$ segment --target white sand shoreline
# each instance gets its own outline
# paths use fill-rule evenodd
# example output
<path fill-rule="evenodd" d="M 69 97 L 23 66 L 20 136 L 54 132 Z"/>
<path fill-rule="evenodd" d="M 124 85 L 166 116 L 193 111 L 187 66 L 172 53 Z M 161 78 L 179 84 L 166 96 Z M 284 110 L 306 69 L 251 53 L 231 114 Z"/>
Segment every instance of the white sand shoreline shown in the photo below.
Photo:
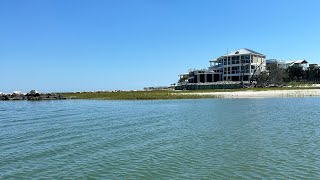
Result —
<path fill-rule="evenodd" d="M 248 90 L 246 91 L 226 92 L 202 92 L 186 93 L 182 93 L 188 95 L 186 94 L 209 96 L 213 96 L 221 98 L 264 98 L 283 97 L 314 97 L 319 96 L 320 98 L 320 89 L 303 89 L 301 90 L 276 90 L 256 91 L 252 91 Z"/>

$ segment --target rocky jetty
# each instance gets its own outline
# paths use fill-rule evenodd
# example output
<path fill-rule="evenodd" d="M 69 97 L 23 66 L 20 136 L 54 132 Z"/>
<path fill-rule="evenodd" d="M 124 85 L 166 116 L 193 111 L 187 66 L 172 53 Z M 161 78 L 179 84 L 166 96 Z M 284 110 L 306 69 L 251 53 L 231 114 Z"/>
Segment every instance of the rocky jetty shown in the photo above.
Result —
<path fill-rule="evenodd" d="M 66 99 L 66 98 L 59 94 L 51 93 L 40 93 L 35 90 L 32 90 L 28 93 L 24 94 L 18 91 L 14 91 L 13 93 L 9 94 L 0 93 L 0 100 L 4 100 L 2 101 L 9 100 L 57 100 Z"/>

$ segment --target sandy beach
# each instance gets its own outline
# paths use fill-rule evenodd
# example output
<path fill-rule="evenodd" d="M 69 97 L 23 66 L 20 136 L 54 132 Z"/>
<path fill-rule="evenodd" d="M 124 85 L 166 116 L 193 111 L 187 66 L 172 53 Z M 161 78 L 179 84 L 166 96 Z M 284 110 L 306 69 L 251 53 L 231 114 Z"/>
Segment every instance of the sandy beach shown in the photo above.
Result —
<path fill-rule="evenodd" d="M 219 97 L 224 98 L 263 98 L 282 97 L 301 97 L 320 96 L 320 89 L 307 89 L 303 90 L 278 90 L 258 91 L 247 91 L 227 92 L 198 92 L 192 93 L 190 94 L 199 95 L 210 96 L 210 95 Z"/>

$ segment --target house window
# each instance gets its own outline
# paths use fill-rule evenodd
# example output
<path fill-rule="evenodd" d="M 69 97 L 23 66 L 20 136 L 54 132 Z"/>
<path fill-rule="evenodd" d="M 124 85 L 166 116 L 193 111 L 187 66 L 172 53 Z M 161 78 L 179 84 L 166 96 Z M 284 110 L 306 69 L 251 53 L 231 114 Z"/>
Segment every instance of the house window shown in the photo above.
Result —
<path fill-rule="evenodd" d="M 239 60 L 239 56 L 234 56 L 233 55 L 232 60 Z"/>

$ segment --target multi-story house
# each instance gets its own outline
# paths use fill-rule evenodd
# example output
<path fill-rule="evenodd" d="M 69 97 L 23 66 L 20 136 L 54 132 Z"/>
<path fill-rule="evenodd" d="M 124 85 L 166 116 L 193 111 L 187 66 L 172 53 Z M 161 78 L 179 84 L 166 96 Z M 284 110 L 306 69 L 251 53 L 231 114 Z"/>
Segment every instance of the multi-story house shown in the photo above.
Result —
<path fill-rule="evenodd" d="M 243 48 L 238 50 L 219 57 L 219 58 L 209 61 L 211 66 L 207 69 L 197 70 L 190 71 L 188 75 L 188 83 L 202 83 L 222 81 L 249 81 L 251 77 L 255 74 L 257 74 L 266 69 L 266 57 L 265 55 L 252 50 L 245 48 Z M 180 78 L 181 80 L 181 75 Z"/>
<path fill-rule="evenodd" d="M 210 66 L 208 69 L 209 72 L 213 72 L 215 74 L 219 74 L 219 80 L 217 81 L 240 81 L 242 80 L 246 81 L 250 80 L 251 76 L 255 74 L 265 70 L 266 66 L 266 57 L 265 55 L 252 50 L 245 48 L 243 48 L 236 51 L 229 53 L 218 58 L 214 60 L 208 61 L 210 62 Z"/>

